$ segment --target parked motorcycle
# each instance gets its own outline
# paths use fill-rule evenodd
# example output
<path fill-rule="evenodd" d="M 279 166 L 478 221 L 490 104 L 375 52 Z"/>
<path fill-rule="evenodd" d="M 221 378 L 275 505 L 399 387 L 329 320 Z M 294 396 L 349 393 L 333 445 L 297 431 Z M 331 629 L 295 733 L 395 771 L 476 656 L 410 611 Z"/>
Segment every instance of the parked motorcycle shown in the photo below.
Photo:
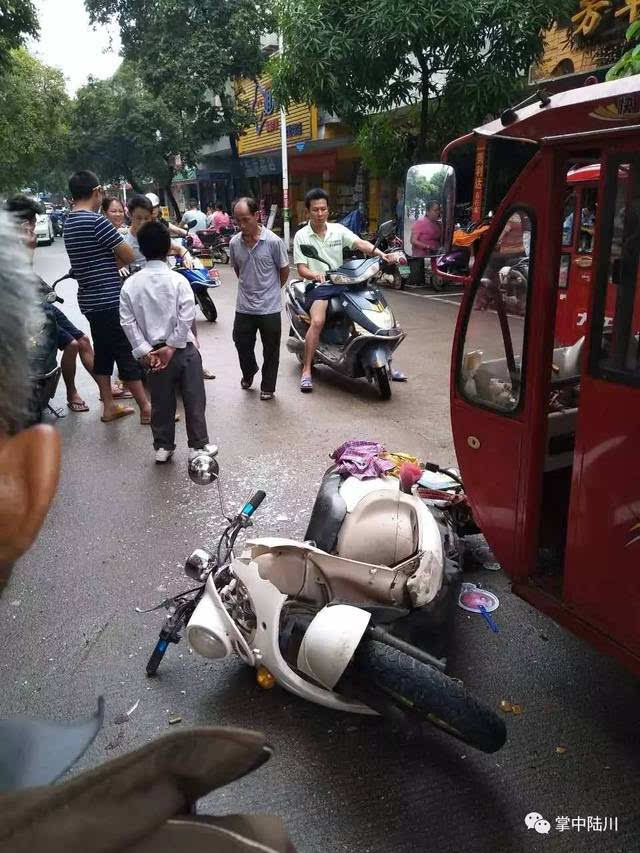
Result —
<path fill-rule="evenodd" d="M 396 220 L 389 220 L 380 225 L 374 239 L 374 245 L 386 254 L 391 253 L 396 256 L 396 263 L 392 264 L 383 261 L 381 267 L 379 278 L 380 283 L 397 290 L 403 289 L 408 281 L 410 274 L 410 268 L 404 253 L 403 242 L 396 232 Z"/>
<path fill-rule="evenodd" d="M 482 236 L 488 229 L 491 216 L 478 221 L 469 223 L 466 227 L 455 229 L 453 237 L 453 245 L 450 251 L 437 259 L 436 266 L 440 272 L 463 276 L 469 276 L 472 259 L 472 250 Z M 435 274 L 431 273 L 430 280 L 433 287 L 436 291 L 442 291 L 451 285 L 459 288 L 459 282 L 448 282 Z"/>
<path fill-rule="evenodd" d="M 502 297 L 508 312 L 520 316 L 524 316 L 526 308 L 526 300 L 528 289 L 529 265 L 529 257 L 520 257 L 513 265 L 505 265 L 498 271 L 498 275 Z"/>
<path fill-rule="evenodd" d="M 343 292 L 329 300 L 326 320 L 315 356 L 314 363 L 324 364 L 342 375 L 352 378 L 366 377 L 369 382 L 375 381 L 382 399 L 387 400 L 391 397 L 391 370 L 392 354 L 405 337 L 384 297 L 375 283 L 380 270 L 380 262 L 376 257 L 364 260 L 349 260 L 336 270 L 328 270 L 326 274 L 327 283 L 345 286 Z M 303 361 L 305 336 L 311 320 L 305 306 L 306 295 L 312 283 L 295 278 L 286 285 L 285 306 L 291 324 L 286 348 Z M 304 244 L 300 247 L 306 256 L 320 260 L 315 247 Z"/>
<path fill-rule="evenodd" d="M 237 229 L 230 227 L 218 231 L 211 229 L 197 231 L 197 235 L 203 245 L 203 250 L 201 255 L 202 259 L 209 258 L 213 261 L 228 264 L 229 262 L 229 244 L 232 236 L 237 233 Z"/>
<path fill-rule="evenodd" d="M 301 697 L 335 710 L 387 716 L 408 731 L 421 730 L 424 721 L 479 749 L 492 753 L 506 742 L 505 722 L 444 673 L 446 661 L 402 639 L 395 626 L 415 620 L 425 635 L 430 627 L 440 634 L 460 572 L 450 558 L 452 530 L 446 523 L 440 524 L 419 497 L 400 491 L 398 479 L 390 477 L 366 480 L 342 476 L 330 468 L 319 491 L 304 542 L 280 538 L 253 539 L 239 558 L 233 555 L 238 534 L 249 526 L 266 493 L 259 491 L 228 522 L 212 552 L 197 548 L 187 560 L 184 571 L 198 585 L 148 610 L 167 608 L 169 613 L 147 666 L 147 675 L 154 675 L 170 643 L 178 643 L 183 629 L 193 650 L 210 660 L 235 655 L 257 670 L 257 680 L 264 688 L 278 684 Z M 216 482 L 220 490 L 218 462 L 204 453 L 189 463 L 190 478 L 199 485 Z"/>
<path fill-rule="evenodd" d="M 194 260 L 192 269 L 187 268 L 179 257 L 176 260 L 174 270 L 184 276 L 191 285 L 195 299 L 206 319 L 210 322 L 216 322 L 218 314 L 217 309 L 209 291 L 220 286 L 219 274 L 213 267 L 206 269 L 201 258 L 201 250 L 194 249 L 192 236 L 188 236 L 183 239 L 183 244 L 190 252 Z M 191 220 L 188 224 L 188 229 L 196 226 L 196 220 Z"/>
<path fill-rule="evenodd" d="M 64 413 L 52 407 L 51 402 L 56 393 L 61 373 L 57 360 L 57 320 L 51 305 L 57 302 L 63 303 L 63 299 L 56 294 L 55 287 L 59 282 L 72 276 L 70 272 L 56 281 L 53 286 L 49 286 L 42 278 L 38 279 L 39 296 L 42 309 L 42 321 L 39 328 L 33 338 L 33 345 L 30 361 L 30 367 L 32 378 L 32 393 L 30 419 L 32 423 L 40 422 L 45 411 L 48 410 L 58 418 L 64 417 Z"/>
<path fill-rule="evenodd" d="M 179 257 L 173 269 L 182 275 L 188 281 L 192 288 L 195 300 L 208 322 L 216 322 L 218 315 L 217 309 L 209 291 L 220 286 L 216 270 L 207 270 L 198 264 L 198 259 L 194 258 L 194 267 L 190 269 L 185 266 Z M 216 274 L 212 277 L 211 272 Z"/>

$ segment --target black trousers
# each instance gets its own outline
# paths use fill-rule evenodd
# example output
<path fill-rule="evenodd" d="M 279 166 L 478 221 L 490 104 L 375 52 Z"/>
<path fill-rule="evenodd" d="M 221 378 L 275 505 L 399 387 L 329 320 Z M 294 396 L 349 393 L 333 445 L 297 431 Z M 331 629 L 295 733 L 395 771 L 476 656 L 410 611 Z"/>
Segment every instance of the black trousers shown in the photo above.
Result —
<path fill-rule="evenodd" d="M 263 357 L 261 390 L 270 393 L 275 392 L 279 362 L 281 331 L 281 313 L 258 315 L 236 312 L 233 331 L 233 340 L 238 352 L 241 371 L 244 379 L 249 382 L 259 370 L 255 355 L 256 334 L 260 332 L 263 350 Z"/>
<path fill-rule="evenodd" d="M 185 349 L 177 349 L 166 368 L 157 372 L 149 371 L 147 380 L 152 404 L 151 426 L 155 449 L 163 448 L 169 450 L 175 449 L 176 388 L 180 389 L 184 404 L 186 427 L 189 447 L 198 449 L 203 447 L 209 442 L 205 415 L 206 399 L 201 357 L 199 351 L 192 343 L 188 343 Z"/>
<path fill-rule="evenodd" d="M 114 361 L 117 364 L 120 378 L 126 381 L 141 380 L 144 375 L 143 369 L 133 356 L 131 346 L 120 324 L 119 308 L 114 308 L 92 312 L 86 315 L 90 325 L 93 340 L 94 356 L 94 373 L 99 376 L 111 376 L 114 366 Z"/>

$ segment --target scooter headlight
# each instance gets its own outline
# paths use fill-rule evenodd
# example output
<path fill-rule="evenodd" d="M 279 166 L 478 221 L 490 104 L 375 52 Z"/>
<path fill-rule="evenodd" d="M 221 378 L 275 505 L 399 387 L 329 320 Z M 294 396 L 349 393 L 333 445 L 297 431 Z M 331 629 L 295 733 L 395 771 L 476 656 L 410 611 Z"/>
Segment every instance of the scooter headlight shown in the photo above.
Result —
<path fill-rule="evenodd" d="M 193 649 L 199 654 L 207 658 L 215 659 L 225 657 L 228 653 L 227 645 L 211 628 L 207 628 L 200 626 L 193 626 L 188 629 L 188 640 Z"/>
<path fill-rule="evenodd" d="M 333 284 L 342 285 L 353 285 L 363 283 L 369 280 L 378 274 L 380 270 L 380 264 L 378 263 L 368 265 L 365 271 L 360 276 L 356 277 L 348 276 L 336 273 L 332 273 L 328 274 L 328 278 Z"/>
<path fill-rule="evenodd" d="M 381 311 L 369 310 L 363 310 L 363 314 L 379 329 L 388 330 L 395 327 L 395 322 L 392 313 L 388 308 Z"/>

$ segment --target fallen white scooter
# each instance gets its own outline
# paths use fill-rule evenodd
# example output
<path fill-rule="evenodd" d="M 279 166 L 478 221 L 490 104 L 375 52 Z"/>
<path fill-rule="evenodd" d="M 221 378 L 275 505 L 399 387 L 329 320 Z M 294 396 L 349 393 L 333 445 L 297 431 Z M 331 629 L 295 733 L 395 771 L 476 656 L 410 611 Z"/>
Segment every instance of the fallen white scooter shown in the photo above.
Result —
<path fill-rule="evenodd" d="M 491 752 L 501 748 L 507 736 L 503 720 L 468 694 L 460 682 L 444 674 L 445 660 L 402 639 L 417 628 L 426 635 L 430 626 L 440 630 L 449 599 L 459 577 L 458 568 L 449 561 L 443 545 L 448 536 L 419 497 L 400 491 L 398 478 L 386 477 L 361 481 L 329 469 L 322 483 L 304 543 L 279 537 L 250 540 L 240 558 L 232 554 L 238 533 L 251 525 L 253 514 L 266 495 L 258 491 L 228 523 L 213 554 L 198 548 L 188 559 L 184 571 L 200 585 L 151 608 L 170 610 L 146 670 L 153 676 L 170 642 L 178 642 L 185 624 L 187 639 L 194 650 L 210 660 L 235 654 L 258 671 L 258 681 L 264 686 L 279 685 L 301 697 L 335 710 L 386 715 L 407 729 L 429 722 L 478 749 Z M 190 477 L 197 483 L 219 482 L 217 460 L 202 454 L 189 464 Z"/>

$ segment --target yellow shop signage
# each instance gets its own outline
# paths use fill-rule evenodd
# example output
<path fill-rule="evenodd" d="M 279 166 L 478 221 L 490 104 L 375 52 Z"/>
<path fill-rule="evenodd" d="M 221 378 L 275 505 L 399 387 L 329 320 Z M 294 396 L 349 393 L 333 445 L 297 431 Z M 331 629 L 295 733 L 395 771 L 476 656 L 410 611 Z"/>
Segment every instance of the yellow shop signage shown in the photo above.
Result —
<path fill-rule="evenodd" d="M 238 148 L 240 154 L 251 154 L 276 149 L 280 146 L 280 111 L 271 91 L 271 82 L 267 77 L 257 81 L 243 81 L 238 88 L 236 96 L 239 102 L 249 107 L 253 114 L 254 120 L 251 126 L 246 129 L 239 139 Z M 306 141 L 315 137 L 315 127 L 316 123 L 315 108 L 302 104 L 292 104 L 286 114 L 286 123 L 287 137 L 290 144 Z"/>

